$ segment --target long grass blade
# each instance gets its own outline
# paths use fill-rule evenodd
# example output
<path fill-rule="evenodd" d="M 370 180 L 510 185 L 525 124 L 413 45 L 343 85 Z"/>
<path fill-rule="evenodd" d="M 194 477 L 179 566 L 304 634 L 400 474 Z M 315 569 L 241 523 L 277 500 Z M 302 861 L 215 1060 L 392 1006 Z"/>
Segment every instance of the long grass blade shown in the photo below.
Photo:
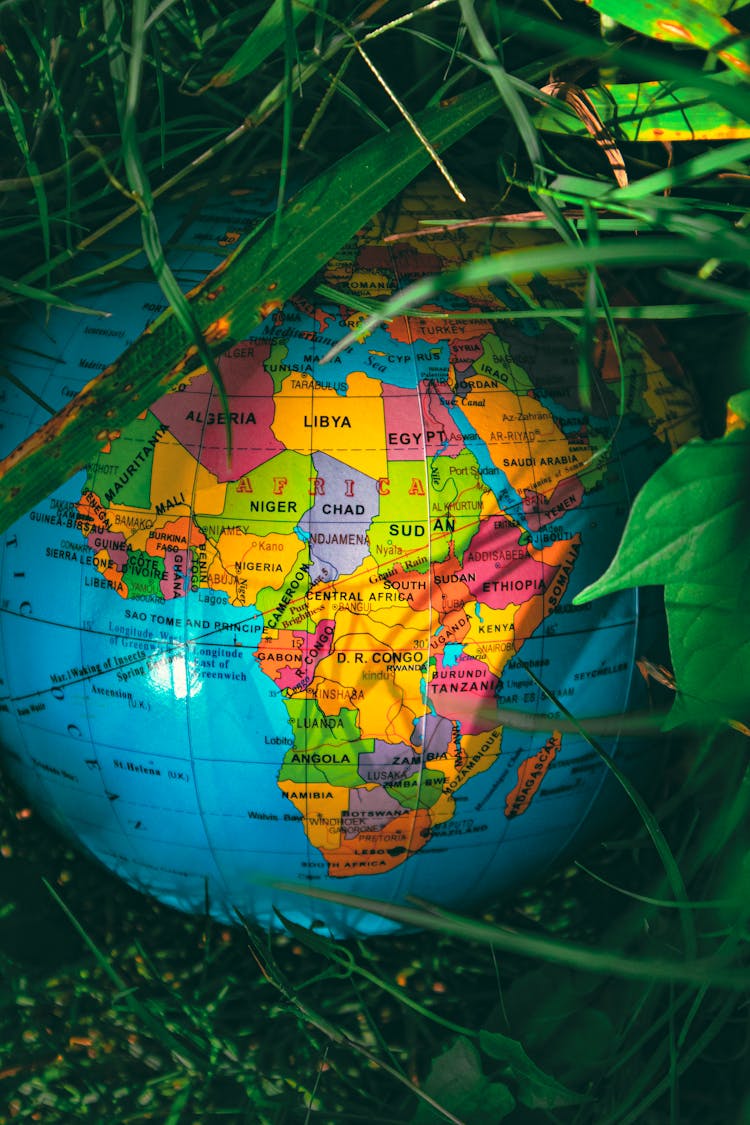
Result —
<path fill-rule="evenodd" d="M 32 186 L 37 206 L 44 248 L 46 266 L 45 270 L 49 281 L 49 262 L 51 254 L 51 239 L 48 202 L 45 183 L 36 160 L 32 154 L 21 109 L 11 94 L 5 82 L 0 78 L 0 96 L 7 113 L 15 139 L 26 166 L 27 174 Z"/>
<path fill-rule="evenodd" d="M 437 277 L 423 279 L 412 284 L 383 304 L 379 313 L 369 318 L 327 352 L 321 362 L 328 362 L 352 343 L 386 321 L 429 302 L 441 293 L 483 283 L 512 280 L 516 276 L 530 272 L 554 272 L 559 269 L 578 269 L 598 265 L 614 267 L 621 265 L 643 267 L 673 262 L 692 262 L 701 260 L 710 246 L 728 261 L 745 261 L 750 253 L 750 242 L 727 231 L 715 234 L 710 242 L 708 234 L 696 231 L 701 240 L 690 241 L 675 237 L 650 239 L 647 243 L 634 244 L 634 240 L 615 240 L 595 246 L 554 246 L 505 252 L 478 260 L 464 267 Z"/>
<path fill-rule="evenodd" d="M 315 0 L 274 0 L 257 26 L 221 69 L 210 80 L 208 87 L 220 87 L 232 84 L 252 73 L 278 48 L 283 45 L 287 36 L 287 21 L 290 20 L 294 28 L 314 10 L 316 5 Z"/>
<path fill-rule="evenodd" d="M 408 927 L 442 933 L 502 949 L 510 953 L 566 966 L 586 972 L 616 976 L 624 979 L 666 982 L 671 981 L 700 986 L 706 984 L 732 992 L 744 992 L 750 985 L 750 970 L 738 968 L 713 957 L 706 957 L 690 960 L 642 958 L 526 932 L 522 933 L 507 927 L 462 916 L 429 903 L 414 899 L 412 905 L 402 905 L 300 884 L 276 881 L 273 885 L 280 890 L 367 911 L 399 922 Z"/>

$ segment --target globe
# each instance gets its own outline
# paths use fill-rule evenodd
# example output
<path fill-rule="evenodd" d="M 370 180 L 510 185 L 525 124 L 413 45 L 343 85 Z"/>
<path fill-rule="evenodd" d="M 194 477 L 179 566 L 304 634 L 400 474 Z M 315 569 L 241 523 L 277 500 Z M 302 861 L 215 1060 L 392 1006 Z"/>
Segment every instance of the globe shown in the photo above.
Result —
<path fill-rule="evenodd" d="M 654 328 L 619 323 L 619 352 L 599 333 L 591 408 L 580 405 L 575 326 L 564 310 L 580 309 L 587 277 L 575 271 L 453 292 L 358 337 L 329 363 L 319 361 L 344 334 L 363 325 L 362 300 L 380 300 L 413 280 L 461 265 L 484 251 L 532 245 L 542 236 L 510 226 L 419 225 L 455 214 L 455 205 L 438 184 L 424 179 L 344 245 L 312 285 L 278 307 L 219 359 L 224 401 L 205 368 L 197 369 L 103 445 L 95 460 L 1 537 L 2 762 L 39 812 L 79 847 L 133 886 L 180 910 L 277 927 L 280 915 L 341 937 L 389 932 L 399 923 L 360 907 L 361 900 L 400 905 L 415 897 L 453 910 L 472 910 L 546 874 L 610 828 L 629 800 L 591 742 L 560 715 L 559 703 L 579 721 L 611 715 L 610 731 L 596 740 L 634 779 L 647 781 L 655 760 L 648 739 L 617 736 L 617 719 L 646 703 L 635 659 L 655 652 L 664 635 L 659 610 L 633 591 L 576 607 L 573 595 L 599 576 L 614 555 L 633 495 L 656 466 L 697 430 L 690 386 Z M 108 318 L 59 309 L 28 317 L 4 342 L 2 453 L 12 450 L 62 404 L 123 351 L 166 306 L 141 257 L 133 229 L 109 246 L 118 277 L 76 299 Z M 275 183 L 261 181 L 198 206 L 186 199 L 158 211 L 171 267 L 188 290 L 274 205 Z M 337 892 L 336 902 L 306 891 Z"/>

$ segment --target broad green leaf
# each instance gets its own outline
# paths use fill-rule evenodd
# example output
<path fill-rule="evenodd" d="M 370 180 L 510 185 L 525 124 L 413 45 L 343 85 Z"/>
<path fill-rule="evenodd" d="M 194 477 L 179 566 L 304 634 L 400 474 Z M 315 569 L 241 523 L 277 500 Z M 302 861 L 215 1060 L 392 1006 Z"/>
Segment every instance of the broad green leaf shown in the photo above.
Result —
<path fill-rule="evenodd" d="M 750 554 L 747 547 L 750 530 L 750 432 L 740 428 L 714 441 L 695 439 L 681 448 L 652 476 L 635 499 L 617 554 L 605 574 L 575 598 L 577 605 L 631 586 L 693 582 L 725 588 L 729 575 L 739 588 L 750 575 Z"/>
<path fill-rule="evenodd" d="M 701 90 L 658 81 L 636 83 L 618 83 L 589 88 L 584 91 L 604 126 L 610 128 L 618 139 L 633 141 L 668 141 L 729 140 L 750 136 L 750 104 L 745 118 L 712 100 Z M 587 132 L 583 122 L 561 103 L 557 106 L 545 103 L 535 118 L 536 128 L 548 132 L 583 135 Z M 732 77 L 719 73 L 714 80 L 720 82 Z"/>
<path fill-rule="evenodd" d="M 234 53 L 222 69 L 211 78 L 208 87 L 213 87 L 229 85 L 247 76 L 259 67 L 271 53 L 283 44 L 286 35 L 284 8 L 288 1 L 291 11 L 291 18 L 295 28 L 309 14 L 314 10 L 316 0 L 274 0 L 267 12 L 244 42 Z"/>
<path fill-rule="evenodd" d="M 582 1086 L 617 1053 L 617 1034 L 610 1018 L 600 1005 L 603 998 L 613 996 L 614 982 L 608 981 L 602 996 L 597 978 L 559 966 L 544 964 L 515 978 L 503 995 L 503 1012 L 513 1033 L 521 1039 L 529 1050 L 566 1083 Z"/>
<path fill-rule="evenodd" d="M 676 722 L 693 714 L 746 721 L 750 699 L 750 598 L 746 595 L 750 578 L 750 391 L 730 399 L 730 425 L 724 437 L 712 441 L 694 440 L 686 445 L 652 476 L 635 499 L 617 555 L 604 575 L 575 598 L 577 604 L 635 585 L 664 585 L 670 647 L 679 696 L 671 718 Z"/>
<path fill-rule="evenodd" d="M 709 51 L 715 51 L 726 65 L 746 79 L 750 78 L 750 44 L 740 36 L 740 32 L 727 20 L 702 6 L 697 0 L 663 0 L 659 3 L 652 0 L 585 0 L 593 9 L 628 27 L 657 40 L 690 45 Z M 737 41 L 727 45 L 732 36 L 737 36 Z"/>
<path fill-rule="evenodd" d="M 540 43 L 547 43 L 556 49 L 569 52 L 571 58 L 586 60 L 588 66 L 605 52 L 606 46 L 602 38 L 585 32 L 581 27 L 566 27 L 562 21 L 547 22 L 528 14 L 528 5 L 514 7 L 506 5 L 503 10 L 503 26 L 534 43 L 537 49 Z M 671 82 L 679 87 L 700 89 L 711 100 L 729 109 L 741 120 L 745 120 L 748 113 L 747 91 L 741 82 L 729 81 L 723 76 L 706 73 L 699 67 L 700 57 L 681 52 L 664 52 L 658 58 L 658 78 L 665 82 Z M 628 44 L 626 53 L 628 73 L 648 81 L 653 80 L 657 64 L 653 52 Z"/>
<path fill-rule="evenodd" d="M 373 138 L 323 172 L 283 207 L 278 246 L 274 246 L 273 231 L 266 227 L 257 238 L 246 240 L 189 296 L 195 318 L 215 354 L 221 354 L 236 341 L 243 339 L 271 309 L 295 294 L 356 231 L 421 171 L 431 158 L 408 125 L 400 125 L 386 135 Z M 91 460 L 107 439 L 108 429 L 123 427 L 183 377 L 187 365 L 197 362 L 189 351 L 189 338 L 175 316 L 168 310 L 113 364 L 94 379 L 65 408 L 0 463 L 0 530 L 4 529 Z M 447 147 L 498 108 L 499 100 L 493 88 L 485 84 L 449 105 L 427 109 L 418 117 L 421 127 L 437 148 Z"/>
<path fill-rule="evenodd" d="M 747 722 L 750 717 L 750 615 L 746 577 L 736 576 L 728 566 L 724 571 L 723 591 L 718 583 L 683 582 L 666 584 L 665 601 L 669 626 L 671 656 L 678 689 L 676 700 L 667 723 L 668 727 L 696 718 L 704 718 L 707 706 L 715 718 Z M 746 543 L 746 555 L 750 544 Z"/>
<path fill-rule="evenodd" d="M 530 1109 L 551 1109 L 578 1104 L 586 1099 L 567 1088 L 542 1070 L 530 1059 L 520 1042 L 502 1034 L 482 1029 L 479 1034 L 479 1045 L 486 1055 L 503 1064 L 500 1072 L 503 1078 L 512 1079 L 518 1100 Z"/>
<path fill-rule="evenodd" d="M 437 1103 L 467 1123 L 486 1121 L 494 1125 L 514 1110 L 516 1102 L 510 1091 L 504 1084 L 490 1081 L 483 1072 L 479 1052 L 465 1036 L 459 1036 L 450 1047 L 435 1059 L 423 1088 Z M 413 1125 L 435 1125 L 444 1120 L 443 1115 L 423 1102 L 419 1107 L 413 1119 Z"/>

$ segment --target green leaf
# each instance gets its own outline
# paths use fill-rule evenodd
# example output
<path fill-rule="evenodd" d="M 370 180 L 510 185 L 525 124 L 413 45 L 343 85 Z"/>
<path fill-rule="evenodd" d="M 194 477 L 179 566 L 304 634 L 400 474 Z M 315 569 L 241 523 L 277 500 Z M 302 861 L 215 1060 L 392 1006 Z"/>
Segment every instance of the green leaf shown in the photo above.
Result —
<path fill-rule="evenodd" d="M 747 720 L 750 715 L 748 703 L 750 679 L 750 615 L 746 583 L 728 567 L 724 572 L 724 586 L 688 582 L 668 584 L 665 588 L 665 600 L 669 625 L 671 656 L 678 689 L 675 704 L 667 722 L 667 728 L 695 718 L 705 718 L 706 706 L 717 719 Z"/>
<path fill-rule="evenodd" d="M 565 1083 L 584 1085 L 595 1074 L 602 1071 L 616 1054 L 618 1041 L 617 1034 L 610 1018 L 600 1007 L 599 985 L 594 977 L 562 967 L 545 964 L 515 978 L 503 995 L 503 1012 L 508 1025 L 536 1057 L 544 1059 L 546 1067 L 562 1077 Z M 613 996 L 614 983 L 610 980 L 605 987 L 604 996 Z"/>
<path fill-rule="evenodd" d="M 588 65 L 603 55 L 607 49 L 603 38 L 587 33 L 580 27 L 567 27 L 559 20 L 549 23 L 529 15 L 526 6 L 515 8 L 506 5 L 503 12 L 503 26 L 534 42 L 536 50 L 542 42 L 552 45 L 555 49 L 569 51 L 571 58 L 585 59 Z M 712 100 L 730 109 L 741 120 L 746 120 L 748 113 L 747 92 L 743 84 L 708 73 L 693 65 L 691 56 L 676 52 L 665 52 L 660 54 L 658 61 L 658 79 L 683 87 L 700 89 Z M 653 51 L 639 49 L 635 46 L 627 45 L 627 72 L 649 81 L 653 79 L 656 63 Z"/>
<path fill-rule="evenodd" d="M 663 141 L 730 140 L 750 135 L 750 104 L 744 117 L 714 101 L 698 88 L 657 81 L 636 83 L 615 83 L 586 89 L 585 93 L 603 124 L 612 130 L 618 139 L 633 141 Z M 587 135 L 585 124 L 563 103 L 555 105 L 545 103 L 534 119 L 538 129 L 555 133 Z M 716 83 L 734 81 L 733 74 L 720 73 L 714 76 Z"/>
<path fill-rule="evenodd" d="M 215 354 L 222 354 L 233 342 L 244 338 L 262 319 L 270 301 L 282 303 L 300 289 L 355 232 L 421 171 L 431 158 L 408 125 L 399 125 L 386 135 L 375 136 L 322 173 L 283 207 L 278 246 L 273 246 L 273 231 L 267 226 L 256 238 L 244 240 L 222 266 L 193 291 L 189 299 L 197 322 Z M 168 310 L 113 364 L 88 384 L 65 408 L 0 464 L 0 530 L 4 529 L 91 460 L 107 437 L 106 426 L 121 428 L 184 377 L 190 341 L 175 315 Z M 436 147 L 443 148 L 463 136 L 498 107 L 499 99 L 490 84 L 477 88 L 448 106 L 431 107 L 418 116 L 421 127 Z"/>
<path fill-rule="evenodd" d="M 550 1109 L 579 1104 L 586 1099 L 567 1088 L 542 1070 L 530 1059 L 520 1042 L 497 1032 L 493 1032 L 482 1029 L 479 1034 L 480 1048 L 490 1057 L 504 1064 L 501 1071 L 502 1076 L 513 1080 L 517 1085 L 516 1093 L 518 1100 L 531 1109 L 545 1108 Z"/>
<path fill-rule="evenodd" d="M 483 1073 L 479 1052 L 465 1036 L 459 1036 L 450 1047 L 435 1059 L 424 1085 L 424 1091 L 448 1111 L 456 1114 L 465 1122 L 487 1121 L 493 1125 L 507 1116 L 515 1107 L 515 1100 L 511 1092 L 504 1084 L 490 1081 Z M 435 1125 L 444 1120 L 443 1115 L 429 1105 L 421 1103 L 413 1119 L 413 1125 Z"/>
<path fill-rule="evenodd" d="M 247 76 L 259 67 L 271 53 L 283 44 L 286 35 L 284 10 L 287 0 L 274 0 L 268 10 L 254 30 L 234 53 L 221 70 L 213 76 L 207 86 L 212 87 L 229 85 Z M 303 3 L 299 0 L 289 0 L 292 21 L 295 28 L 315 7 L 315 0 Z"/>
<path fill-rule="evenodd" d="M 717 441 L 693 440 L 676 453 L 650 479 L 635 499 L 617 555 L 604 575 L 575 598 L 576 605 L 627 587 L 639 585 L 665 585 L 676 581 L 697 582 L 725 587 L 729 572 L 739 586 L 746 580 L 750 565 L 747 538 L 750 515 L 750 491 L 748 487 L 750 463 L 750 435 L 736 431 Z"/>
<path fill-rule="evenodd" d="M 597 11 L 626 26 L 657 40 L 691 45 L 709 51 L 715 51 L 724 63 L 746 79 L 750 77 L 750 45 L 730 23 L 694 0 L 664 0 L 660 3 L 649 0 L 587 0 L 588 4 Z M 738 36 L 738 41 L 726 44 L 733 34 Z"/>
<path fill-rule="evenodd" d="M 750 567 L 750 434 L 746 423 L 750 408 L 750 391 L 729 400 L 735 427 L 718 440 L 689 442 L 650 478 L 635 500 L 616 557 L 602 577 L 574 598 L 577 604 L 635 585 L 664 585 L 671 651 L 679 695 L 672 716 L 673 723 L 694 716 L 705 719 L 707 707 L 715 718 L 743 719 L 747 714 L 750 677 L 750 599 L 746 596 Z"/>

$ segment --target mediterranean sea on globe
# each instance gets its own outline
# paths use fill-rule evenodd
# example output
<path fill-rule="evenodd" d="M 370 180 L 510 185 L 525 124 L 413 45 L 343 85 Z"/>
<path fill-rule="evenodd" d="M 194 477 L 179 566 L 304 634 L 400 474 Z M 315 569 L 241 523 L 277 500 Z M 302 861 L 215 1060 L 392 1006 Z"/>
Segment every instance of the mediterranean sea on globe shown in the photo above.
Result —
<path fill-rule="evenodd" d="M 218 362 L 229 400 L 223 407 L 209 373 L 199 368 L 108 441 L 94 462 L 3 535 L 0 585 L 2 762 L 43 816 L 128 883 L 182 910 L 279 926 L 275 911 L 338 936 L 378 934 L 398 927 L 390 918 L 288 890 L 290 884 L 399 904 L 413 897 L 465 911 L 541 876 L 608 829 L 629 801 L 592 746 L 565 724 L 529 731 L 503 722 L 503 711 L 559 714 L 540 684 L 578 718 L 622 714 L 646 702 L 635 659 L 664 637 L 661 619 L 634 590 L 577 608 L 572 596 L 601 574 L 616 550 L 633 494 L 659 463 L 698 429 L 690 386 L 653 328 L 619 326 L 626 409 L 620 414 L 620 371 L 612 345 L 597 345 L 593 407 L 583 411 L 578 398 L 576 337 L 569 323 L 524 315 L 531 308 L 582 307 L 584 273 L 531 276 L 448 295 L 414 315 L 385 323 L 321 366 L 322 355 L 364 318 L 357 299 L 381 299 L 413 280 L 457 266 L 485 251 L 529 245 L 546 235 L 505 227 L 420 228 L 420 221 L 458 213 L 446 189 L 425 179 L 343 246 L 315 282 L 294 299 L 273 305 L 249 338 L 232 344 Z M 108 319 L 58 309 L 32 316 L 5 340 L 2 362 L 36 397 L 3 380 L 2 453 L 7 453 L 49 417 L 38 400 L 57 410 L 118 356 L 166 306 L 140 255 L 117 269 L 118 280 L 75 300 L 111 313 Z M 189 290 L 274 206 L 275 182 L 262 180 L 245 190 L 196 206 L 186 199 L 157 211 L 171 267 Z M 653 743 L 609 737 L 599 740 L 620 766 L 642 780 L 653 767 Z M 139 242 L 133 229 L 106 247 L 113 260 Z"/>

